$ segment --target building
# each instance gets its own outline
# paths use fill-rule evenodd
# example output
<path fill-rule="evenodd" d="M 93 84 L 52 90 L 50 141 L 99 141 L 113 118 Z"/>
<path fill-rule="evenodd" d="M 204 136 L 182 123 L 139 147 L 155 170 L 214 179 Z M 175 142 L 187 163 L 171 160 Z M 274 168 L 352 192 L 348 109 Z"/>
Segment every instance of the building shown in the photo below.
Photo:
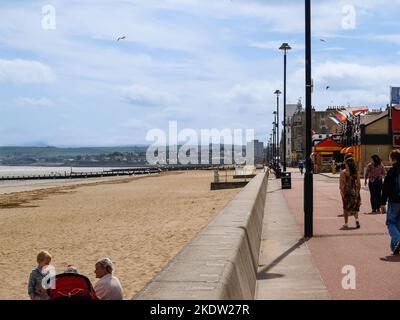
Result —
<path fill-rule="evenodd" d="M 300 106 L 293 115 L 290 120 L 289 125 L 291 127 L 290 131 L 291 137 L 291 164 L 296 165 L 299 161 L 305 159 L 306 140 L 305 123 L 305 110 Z M 329 107 L 323 111 L 317 111 L 313 107 L 312 114 L 312 128 L 313 132 L 323 135 L 330 135 L 339 133 L 339 128 L 338 124 L 333 121 L 330 117 L 335 111 L 345 109 L 345 107 Z"/>
<path fill-rule="evenodd" d="M 300 99 L 297 104 L 287 104 L 286 107 L 286 158 L 286 162 L 288 166 L 292 166 L 293 165 L 293 161 L 292 156 L 293 155 L 292 148 L 292 128 L 290 124 L 294 115 L 298 110 L 302 110 L 302 104 Z M 283 146 L 281 146 L 281 150 L 283 150 Z M 283 143 L 282 139 L 281 141 L 281 145 Z M 283 134 L 280 136 L 283 137 Z M 282 126 L 283 128 L 283 123 Z"/>
<path fill-rule="evenodd" d="M 305 145 L 305 141 L 303 141 L 303 133 L 305 125 L 305 113 L 302 108 L 298 109 L 292 117 L 290 123 L 289 123 L 291 135 L 291 159 L 292 165 L 297 164 L 299 160 L 304 159 Z"/>
<path fill-rule="evenodd" d="M 340 129 L 342 136 L 342 143 L 343 147 L 341 151 L 341 155 L 351 154 L 356 162 L 362 176 L 365 174 L 366 167 L 371 160 L 371 156 L 375 154 L 378 155 L 386 166 L 390 166 L 389 159 L 389 155 L 392 150 L 396 148 L 400 148 L 400 106 L 389 108 L 385 111 L 378 110 L 362 115 L 357 116 L 343 123 Z"/>
<path fill-rule="evenodd" d="M 314 140 L 314 144 L 312 152 L 312 158 L 314 165 L 314 173 L 328 172 L 332 172 L 332 168 L 333 164 L 343 161 L 344 156 L 340 153 L 343 149 L 342 145 L 338 141 L 331 136 L 322 140 L 322 141 L 318 139 Z"/>
<path fill-rule="evenodd" d="M 253 164 L 255 165 L 260 164 L 264 164 L 264 143 L 257 140 L 253 140 L 253 141 L 247 143 L 246 150 L 246 164 L 252 165 Z"/>
<path fill-rule="evenodd" d="M 368 114 L 354 119 L 344 124 L 343 129 L 343 147 L 342 154 L 352 154 L 354 159 L 358 164 L 360 172 L 363 175 L 372 155 L 376 154 L 379 155 L 385 165 L 389 165 L 388 159 L 390 153 L 396 145 L 395 138 L 391 128 L 400 128 L 400 118 L 395 118 L 400 112 L 393 108 L 394 121 L 390 121 L 389 116 L 389 110 L 376 114 Z"/>

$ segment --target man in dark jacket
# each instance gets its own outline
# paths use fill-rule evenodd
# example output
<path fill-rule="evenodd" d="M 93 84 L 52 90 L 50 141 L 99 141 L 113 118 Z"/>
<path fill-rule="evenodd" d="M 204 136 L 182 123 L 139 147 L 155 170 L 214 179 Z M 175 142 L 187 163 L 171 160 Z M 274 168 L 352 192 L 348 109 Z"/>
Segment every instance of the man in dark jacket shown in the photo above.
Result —
<path fill-rule="evenodd" d="M 400 249 L 400 150 L 393 150 L 390 154 L 389 159 L 392 165 L 392 167 L 388 172 L 386 177 L 384 181 L 382 195 L 382 208 L 383 210 L 388 200 L 388 206 L 386 223 L 391 239 L 390 247 L 394 255 L 399 255 Z"/>

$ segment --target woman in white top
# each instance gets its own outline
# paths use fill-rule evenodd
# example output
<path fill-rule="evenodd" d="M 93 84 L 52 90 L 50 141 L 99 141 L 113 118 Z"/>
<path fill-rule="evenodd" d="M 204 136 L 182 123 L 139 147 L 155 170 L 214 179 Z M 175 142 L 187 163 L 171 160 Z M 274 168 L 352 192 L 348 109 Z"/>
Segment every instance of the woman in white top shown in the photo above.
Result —
<path fill-rule="evenodd" d="M 108 258 L 102 258 L 96 262 L 95 266 L 95 270 L 96 278 L 100 279 L 96 284 L 94 288 L 97 297 L 101 300 L 123 300 L 123 290 L 120 282 L 117 277 L 113 276 L 113 272 L 114 268 L 112 261 Z"/>

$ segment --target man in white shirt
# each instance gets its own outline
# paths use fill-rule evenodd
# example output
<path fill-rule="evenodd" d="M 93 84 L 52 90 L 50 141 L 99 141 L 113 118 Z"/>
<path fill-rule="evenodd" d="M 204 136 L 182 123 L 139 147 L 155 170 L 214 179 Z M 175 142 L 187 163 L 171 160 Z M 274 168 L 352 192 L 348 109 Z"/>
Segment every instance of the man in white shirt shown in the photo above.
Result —
<path fill-rule="evenodd" d="M 96 284 L 94 289 L 97 296 L 100 300 L 123 300 L 123 290 L 119 280 L 113 274 L 114 267 L 112 261 L 108 258 L 102 258 L 96 262 L 95 266 L 95 270 L 96 278 L 100 279 Z"/>

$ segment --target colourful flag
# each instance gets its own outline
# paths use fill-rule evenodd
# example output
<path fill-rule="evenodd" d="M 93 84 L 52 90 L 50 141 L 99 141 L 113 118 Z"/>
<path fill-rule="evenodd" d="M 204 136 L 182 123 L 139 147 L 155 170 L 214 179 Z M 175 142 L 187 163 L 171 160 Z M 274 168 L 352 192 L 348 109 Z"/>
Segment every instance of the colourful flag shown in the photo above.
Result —
<path fill-rule="evenodd" d="M 336 117 L 332 116 L 328 117 L 335 123 L 338 125 L 341 123 Z"/>
<path fill-rule="evenodd" d="M 348 116 L 348 114 L 346 110 L 338 110 L 338 113 L 343 116 L 347 118 Z"/>
<path fill-rule="evenodd" d="M 351 118 L 351 113 L 347 110 L 342 110 L 338 111 L 338 112 L 345 117 L 345 120 Z"/>
<path fill-rule="evenodd" d="M 343 120 L 343 116 L 338 114 L 333 114 L 333 117 L 339 121 L 341 125 L 342 124 L 344 123 Z"/>
<path fill-rule="evenodd" d="M 335 116 L 339 121 L 343 123 L 344 122 L 347 120 L 347 116 L 342 113 L 339 111 L 339 113 L 335 114 Z"/>

